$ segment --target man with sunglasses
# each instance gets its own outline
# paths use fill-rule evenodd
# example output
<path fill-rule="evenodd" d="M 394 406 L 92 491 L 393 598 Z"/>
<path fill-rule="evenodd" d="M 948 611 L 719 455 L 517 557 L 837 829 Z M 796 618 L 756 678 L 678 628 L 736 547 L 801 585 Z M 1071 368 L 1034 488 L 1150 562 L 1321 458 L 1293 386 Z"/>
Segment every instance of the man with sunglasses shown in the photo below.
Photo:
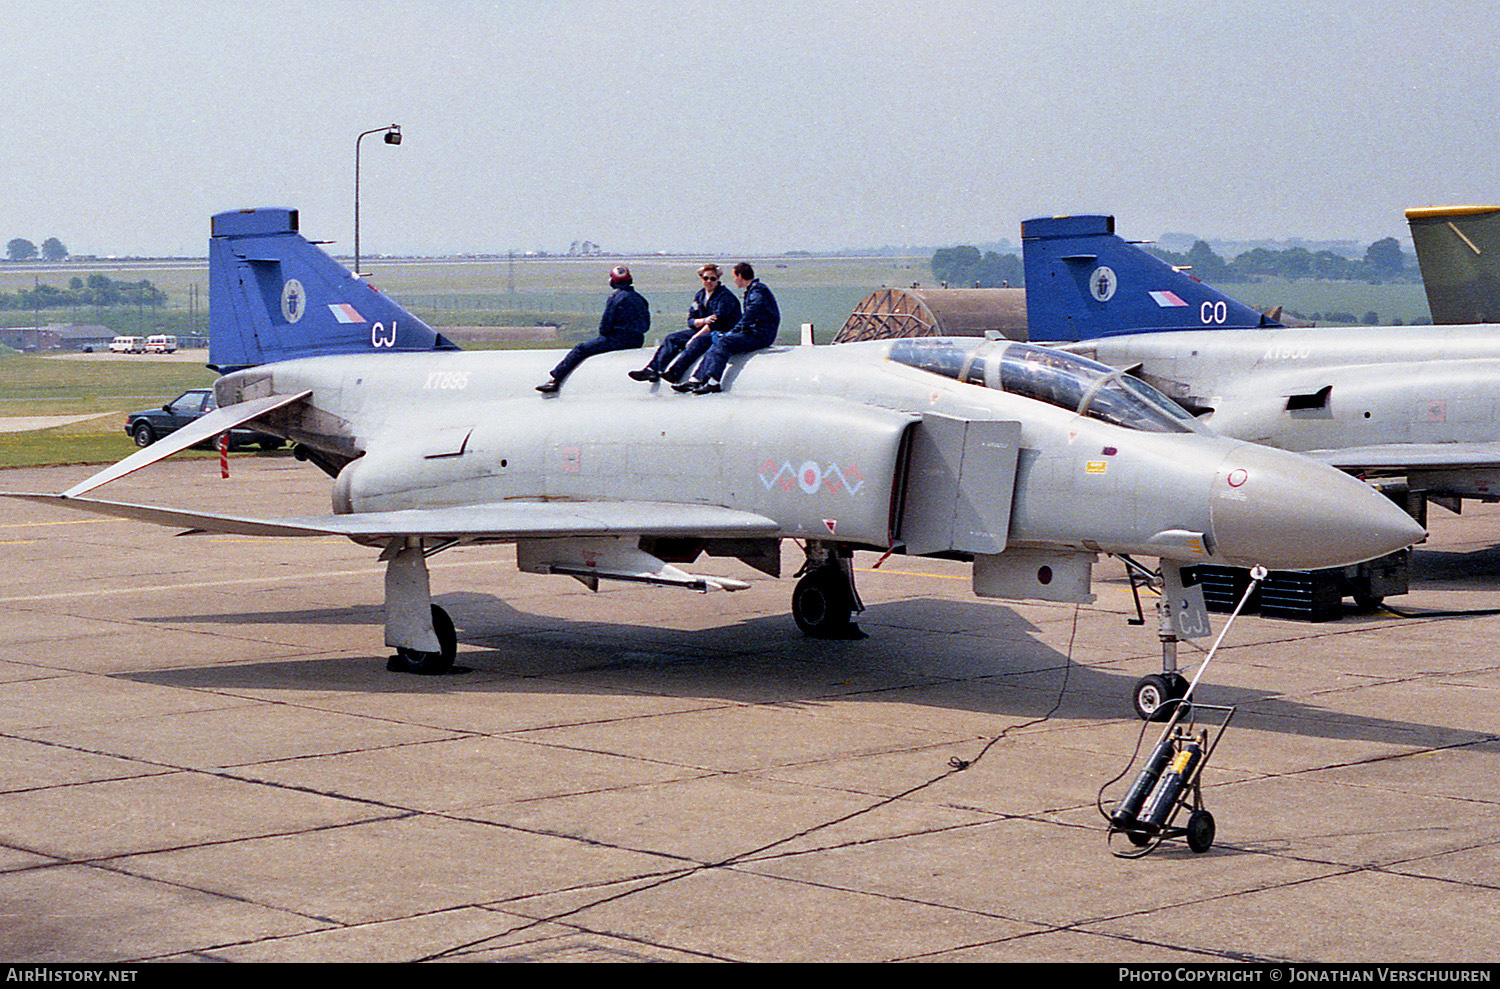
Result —
<path fill-rule="evenodd" d="M 730 331 L 738 324 L 741 314 L 740 304 L 736 296 L 721 284 L 721 270 L 717 264 L 705 263 L 697 271 L 703 284 L 694 297 L 687 316 L 687 329 L 668 334 L 644 369 L 627 372 L 633 380 L 655 382 L 662 379 L 677 383 L 693 364 L 709 347 L 717 335 Z"/>
<path fill-rule="evenodd" d="M 771 346 L 776 340 L 780 321 L 779 307 L 769 288 L 755 276 L 753 267 L 746 261 L 735 264 L 733 271 L 736 284 L 745 294 L 740 320 L 732 331 L 712 333 L 713 340 L 692 378 L 672 386 L 674 391 L 703 395 L 722 391 L 721 378 L 730 356 Z"/>

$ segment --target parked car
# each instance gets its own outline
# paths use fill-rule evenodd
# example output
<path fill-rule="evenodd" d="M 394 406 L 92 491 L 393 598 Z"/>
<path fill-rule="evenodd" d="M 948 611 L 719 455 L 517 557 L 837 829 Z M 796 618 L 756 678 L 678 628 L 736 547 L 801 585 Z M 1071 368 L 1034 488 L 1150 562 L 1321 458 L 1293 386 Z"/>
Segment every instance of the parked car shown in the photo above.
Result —
<path fill-rule="evenodd" d="M 150 335 L 145 342 L 145 353 L 153 353 L 171 354 L 175 352 L 178 346 L 176 335 Z"/>
<path fill-rule="evenodd" d="M 127 336 L 123 335 L 114 337 L 109 346 L 109 352 L 114 353 L 145 353 L 145 339 L 138 336 Z"/>
<path fill-rule="evenodd" d="M 157 440 L 194 421 L 217 407 L 213 390 L 208 388 L 188 390 L 173 400 L 159 407 L 131 413 L 127 418 L 124 428 L 138 447 L 147 447 Z M 229 431 L 229 448 L 257 445 L 263 450 L 273 450 L 282 447 L 285 440 L 271 434 L 247 428 L 236 428 Z"/>

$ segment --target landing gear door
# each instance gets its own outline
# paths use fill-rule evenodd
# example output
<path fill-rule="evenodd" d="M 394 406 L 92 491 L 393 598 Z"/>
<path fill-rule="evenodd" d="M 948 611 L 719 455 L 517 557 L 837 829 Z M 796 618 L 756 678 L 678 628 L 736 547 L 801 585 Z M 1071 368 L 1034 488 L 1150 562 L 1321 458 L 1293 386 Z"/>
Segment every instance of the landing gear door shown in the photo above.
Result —
<path fill-rule="evenodd" d="M 913 426 L 899 536 L 909 554 L 919 555 L 952 551 L 988 555 L 1002 553 L 1007 545 L 1021 431 L 1020 423 L 1012 421 L 970 420 L 929 413 Z"/>
<path fill-rule="evenodd" d="M 1175 562 L 1163 559 L 1160 564 L 1163 577 L 1163 596 L 1173 631 L 1179 639 L 1201 638 L 1212 634 L 1202 586 L 1196 583 L 1186 584 L 1183 577 L 1182 567 Z"/>

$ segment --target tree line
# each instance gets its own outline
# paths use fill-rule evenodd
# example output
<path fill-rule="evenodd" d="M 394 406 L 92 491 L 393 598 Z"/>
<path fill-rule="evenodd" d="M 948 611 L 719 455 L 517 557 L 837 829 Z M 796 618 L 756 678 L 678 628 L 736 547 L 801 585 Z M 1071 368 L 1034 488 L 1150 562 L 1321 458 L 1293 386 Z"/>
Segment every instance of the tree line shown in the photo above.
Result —
<path fill-rule="evenodd" d="M 1021 287 L 1024 283 L 1024 271 L 1021 259 L 1012 254 L 1002 254 L 992 251 L 982 253 L 974 246 L 962 245 L 954 247 L 937 249 L 931 261 L 931 268 L 935 278 L 951 287 Z"/>
<path fill-rule="evenodd" d="M 1280 250 L 1257 248 L 1242 253 L 1227 261 L 1215 253 L 1206 242 L 1199 240 L 1185 253 L 1174 252 L 1151 246 L 1144 247 L 1148 252 L 1174 266 L 1190 267 L 1193 275 L 1204 282 L 1255 282 L 1268 277 L 1275 278 L 1381 282 L 1420 281 L 1420 273 L 1411 256 L 1404 254 L 1395 238 L 1386 238 L 1372 243 L 1361 258 L 1350 258 L 1328 250 L 1310 251 L 1299 246 Z"/>
<path fill-rule="evenodd" d="M 122 305 L 145 306 L 158 309 L 166 306 L 167 294 L 147 280 L 136 282 L 117 281 L 104 275 L 94 274 L 85 279 L 74 276 L 66 289 L 39 283 L 33 288 L 20 290 L 14 293 L 0 293 L 0 310 L 26 310 L 62 308 L 84 305 L 102 307 Z"/>
<path fill-rule="evenodd" d="M 40 249 L 31 241 L 17 237 L 7 243 L 7 256 L 10 261 L 26 261 L 33 260 L 39 256 L 46 260 L 57 261 L 66 259 L 69 255 L 67 248 L 55 237 L 50 237 L 43 241 Z"/>
<path fill-rule="evenodd" d="M 1226 260 L 1214 252 L 1205 241 L 1197 240 L 1187 252 L 1174 252 L 1146 245 L 1145 250 L 1173 266 L 1190 269 L 1194 276 L 1208 283 L 1255 282 L 1265 278 L 1306 279 L 1380 282 L 1421 281 L 1414 257 L 1404 254 L 1395 238 L 1386 238 L 1370 244 L 1361 258 L 1349 258 L 1327 250 L 1311 251 L 1298 246 L 1281 250 L 1256 248 Z M 995 287 L 1024 285 L 1023 261 L 1014 255 L 980 251 L 971 245 L 937 249 L 930 263 L 935 278 L 953 287 Z"/>

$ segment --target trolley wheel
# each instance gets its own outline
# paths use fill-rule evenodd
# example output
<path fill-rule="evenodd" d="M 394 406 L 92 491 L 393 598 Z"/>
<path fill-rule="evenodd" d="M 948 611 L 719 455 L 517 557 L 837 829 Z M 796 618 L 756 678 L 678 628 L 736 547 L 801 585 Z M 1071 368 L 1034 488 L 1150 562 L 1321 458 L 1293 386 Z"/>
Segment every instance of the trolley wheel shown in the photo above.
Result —
<path fill-rule="evenodd" d="M 1179 674 L 1151 674 L 1136 682 L 1132 698 L 1137 717 L 1147 721 L 1167 721 L 1175 712 L 1176 704 L 1172 703 L 1185 695 L 1188 684 Z"/>
<path fill-rule="evenodd" d="M 1215 822 L 1211 813 L 1206 810 L 1197 810 L 1190 815 L 1186 827 L 1186 840 L 1191 850 L 1196 853 L 1202 853 L 1208 851 L 1212 845 L 1215 835 Z"/>

